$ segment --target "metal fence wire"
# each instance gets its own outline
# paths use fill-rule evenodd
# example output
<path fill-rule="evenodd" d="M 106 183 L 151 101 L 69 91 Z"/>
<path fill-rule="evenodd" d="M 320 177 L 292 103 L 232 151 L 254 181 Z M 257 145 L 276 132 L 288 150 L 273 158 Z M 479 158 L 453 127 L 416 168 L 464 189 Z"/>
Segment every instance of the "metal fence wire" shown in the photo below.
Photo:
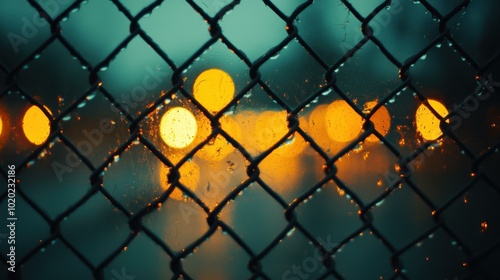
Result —
<path fill-rule="evenodd" d="M 496 73 L 500 56 L 499 45 L 487 46 L 495 51 L 480 54 L 490 56 L 484 59 L 477 59 L 478 51 L 465 48 L 455 35 L 461 31 L 455 28 L 473 2 L 469 0 L 455 1 L 451 9 L 441 9 L 441 4 L 431 0 L 409 1 L 372 1 L 369 11 L 360 9 L 359 1 L 337 0 L 337 9 L 346 11 L 351 24 L 360 30 L 359 40 L 344 45 L 345 52 L 334 59 L 325 58 L 325 50 L 318 50 L 301 29 L 301 16 L 322 0 L 293 1 L 295 8 L 286 12 L 280 7 L 282 1 L 261 0 L 267 10 L 279 18 L 286 33 L 282 40 L 255 58 L 227 37 L 221 22 L 247 1 L 162 1 L 148 1 L 133 13 L 124 1 L 108 0 L 128 21 L 128 35 L 95 64 L 67 38 L 63 23 L 78 15 L 81 6 L 90 4 L 82 0 L 51 3 L 60 7 L 58 14 L 48 10 L 47 1 L 26 0 L 36 12 L 36 21 L 48 23 L 50 31 L 42 43 L 33 48 L 18 62 L 9 67 L 3 54 L 0 69 L 3 80 L 0 96 L 2 110 L 12 105 L 12 98 L 39 107 L 50 120 L 50 134 L 45 142 L 32 150 L 17 163 L 6 157 L 16 151 L 2 151 L 2 175 L 6 182 L 8 177 L 7 164 L 14 164 L 18 178 L 16 188 L 18 206 L 23 200 L 31 215 L 42 217 L 48 233 L 16 257 L 16 273 L 2 273 L 2 279 L 27 279 L 36 263 L 43 263 L 43 252 L 55 243 L 64 245 L 64 251 L 82 263 L 95 279 L 142 279 L 140 275 L 130 276 L 131 266 L 121 268 L 114 265 L 139 237 L 148 239 L 171 260 L 162 267 L 169 267 L 172 278 L 196 278 L 195 270 L 186 268 L 185 260 L 192 258 L 221 230 L 244 252 L 242 257 L 247 264 L 245 277 L 255 279 L 313 279 L 352 279 L 344 270 L 345 266 L 354 265 L 361 271 L 371 264 L 352 258 L 343 263 L 338 256 L 367 233 L 379 240 L 386 253 L 374 256 L 386 262 L 392 270 L 387 279 L 410 279 L 417 269 L 428 279 L 441 279 L 423 263 L 413 264 L 404 257 L 440 232 L 447 245 L 453 242 L 455 253 L 428 260 L 440 268 L 451 264 L 458 269 L 444 272 L 451 279 L 500 279 L 499 263 L 500 237 L 496 228 L 500 225 L 499 212 L 500 187 L 497 174 L 492 169 L 498 171 L 498 132 L 484 136 L 490 143 L 478 149 L 469 147 L 475 143 L 463 139 L 471 136 L 453 128 L 456 118 L 468 122 L 462 113 L 475 105 L 470 96 L 498 107 Z M 148 104 L 132 108 L 124 105 L 102 79 L 103 71 L 110 67 L 121 52 L 136 40 L 140 40 L 167 64 L 172 73 L 170 81 L 160 81 L 167 89 Z M 21 176 L 46 176 L 32 172 L 42 157 L 57 145 L 63 145 L 83 163 L 79 170 L 88 170 L 90 187 L 69 207 L 53 216 L 28 192 Z M 37 95 L 54 95 L 46 92 L 30 92 L 19 76 L 53 44 L 60 44 L 85 71 L 88 83 L 72 102 L 53 115 Z M 248 82 L 240 86 L 231 101 L 215 114 L 204 107 L 186 84 L 186 76 L 191 66 L 215 44 L 222 44 L 247 67 Z M 242 181 L 235 185 L 213 206 L 186 185 L 180 169 L 209 144 L 217 135 L 221 136 L 242 155 L 246 164 Z M 154 155 L 170 171 L 165 175 L 169 185 L 160 195 L 133 210 L 105 186 L 109 171 L 134 145 L 139 145 Z M 62 226 L 90 201 L 98 197 L 106 199 L 127 222 L 126 237 L 101 261 L 97 262 L 66 236 Z M 286 111 L 287 132 L 277 142 L 255 155 L 221 124 L 223 118 L 237 108 L 257 88 L 258 93 L 271 99 L 274 106 Z M 66 134 L 67 119 L 92 98 L 101 98 L 99 102 L 116 107 L 128 129 L 105 160 L 97 163 Z M 436 141 L 422 141 L 407 151 L 376 129 L 371 117 L 384 105 L 397 104 L 400 96 L 411 94 L 439 119 L 442 135 Z M 442 44 L 453 51 L 464 66 L 459 71 L 461 77 L 449 77 L 452 81 L 462 79 L 476 82 L 475 87 L 464 89 L 465 94 L 445 117 L 432 108 L 413 71 L 427 55 Z M 175 160 L 149 137 L 145 125 L 161 107 L 168 106 L 174 96 L 186 106 L 199 112 L 210 124 L 209 135 Z M 322 165 L 313 167 L 323 173 L 320 181 L 307 180 L 300 183 L 307 186 L 292 200 L 285 199 L 262 175 L 261 163 L 292 137 L 302 137 L 314 155 L 322 160 Z M 182 2 L 206 22 L 208 39 L 182 61 L 174 59 L 142 26 L 142 19 L 160 12 L 159 5 L 168 5 L 173 11 Z M 255 248 L 221 215 L 230 204 L 238 205 L 240 193 L 256 185 L 264 191 L 266 197 L 278 203 L 287 225 L 261 248 Z M 331 95 L 345 101 L 363 120 L 362 133 L 333 153 L 326 150 L 304 127 L 300 114 L 318 101 L 322 102 L 329 91 Z M 357 207 L 353 218 L 361 221 L 360 226 L 330 246 L 317 237 L 297 213 L 303 205 L 316 203 L 312 197 L 331 183 Z M 379 195 L 368 201 L 362 198 L 361 190 L 349 185 L 339 174 L 339 164 L 373 133 L 392 157 L 389 182 Z M 361 50 L 369 46 L 375 47 L 379 56 L 399 71 L 399 78 L 368 113 L 358 106 L 356 98 L 342 83 L 342 71 L 347 67 L 364 68 L 359 64 L 351 64 Z M 382 27 L 374 28 L 374 19 L 403 2 L 421 10 L 422 16 L 432 18 L 435 28 L 420 49 L 403 60 L 384 44 Z M 179 251 L 143 221 L 170 202 L 176 187 L 183 191 L 186 200 L 192 201 L 205 212 L 207 229 Z M 321 86 L 300 96 L 296 105 L 277 90 L 262 72 L 264 66 L 277 58 L 290 44 L 295 44 L 305 51 L 314 66 L 321 69 Z M 416 162 L 433 149 L 440 150 L 439 141 L 446 141 L 461 152 L 460 160 L 469 167 L 455 171 L 458 178 L 466 173 L 467 181 L 462 180 L 445 199 L 437 202 L 416 179 Z M 414 238 L 396 246 L 384 231 L 384 224 L 377 224 L 376 208 L 385 200 L 389 201 L 401 189 L 408 191 L 424 204 L 432 226 L 417 228 Z M 320 257 L 314 276 L 307 274 L 312 265 L 305 265 L 301 272 L 291 270 L 283 274 L 269 273 L 272 268 L 265 264 L 270 258 L 283 263 L 286 257 L 275 253 L 282 246 L 286 246 L 291 232 L 304 238 Z M 479 185 L 496 204 L 483 206 L 493 217 L 483 222 L 471 212 L 447 214 L 451 206 L 465 199 Z M 471 221 L 479 227 L 469 231 L 493 232 L 480 249 L 468 237 L 458 233 L 449 223 Z M 6 186 L 1 189 L 2 215 L 6 215 L 8 194 Z M 8 265 L 7 239 L 3 239 L 1 260 L 7 270 Z M 361 167 L 355 165 L 348 167 L 361 177 L 365 176 Z M 64 183 L 68 188 L 77 183 L 87 183 L 84 178 Z M 294 68 L 283 76 L 294 84 Z M 47 203 L 59 203 L 58 195 L 44 198 Z M 361 247 L 355 254 L 361 257 L 370 251 Z M 498 10 L 499 6 L 486 1 L 484 7 Z M 250 219 L 259 206 L 255 204 L 246 217 Z M 203 279 L 226 279 L 222 276 L 205 275 Z M 183 45 L 184 36 L 169 39 Z M 85 279 L 90 276 L 70 275 L 66 278 Z M 19 217 L 18 224 L 30 221 L 30 217 Z M 222 258 L 220 268 L 231 270 Z M 168 25 L 160 28 L 167 30 L 180 28 Z M 95 218 L 89 214 L 85 228 Z M 22 39 L 16 38 L 17 47 L 22 47 Z M 370 79 L 360 74 L 354 80 Z M 498 110 L 493 109 L 493 118 L 498 119 Z M 411 21 L 403 29 L 413 30 Z M 143 270 L 155 269 L 139 263 Z M 254 16 L 255 21 L 267 15 Z M 245 138 L 254 136 L 244 131 Z M 450 167 L 456 158 L 449 158 Z M 412 210 L 402 211 L 410 216 Z M 22 5 L 20 0 L 11 6 Z M 208 10 L 209 4 L 217 9 Z M 482 104 L 478 111 L 486 110 Z M 27 243 L 15 246 L 27 247 Z M 469 111 L 468 116 L 478 113 Z"/>

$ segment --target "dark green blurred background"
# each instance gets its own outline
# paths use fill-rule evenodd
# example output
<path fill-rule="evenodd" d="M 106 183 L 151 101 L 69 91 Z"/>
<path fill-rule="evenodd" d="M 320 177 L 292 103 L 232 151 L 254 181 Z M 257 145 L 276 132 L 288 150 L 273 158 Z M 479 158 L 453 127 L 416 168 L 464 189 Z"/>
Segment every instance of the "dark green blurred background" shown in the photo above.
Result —
<path fill-rule="evenodd" d="M 470 182 L 473 162 L 451 138 L 447 137 L 417 167 L 410 180 L 439 208 L 455 195 L 455 200 L 442 214 L 441 219 L 472 251 L 467 252 L 441 228 L 413 246 L 415 239 L 436 225 L 429 208 L 406 183 L 371 210 L 375 226 L 397 250 L 413 244 L 400 258 L 408 279 L 461 279 L 471 275 L 484 279 L 499 279 L 500 250 L 496 249 L 471 270 L 462 264 L 500 241 L 500 197 L 490 185 L 500 186 L 498 151 L 489 156 L 480 166 L 491 182 L 480 180 L 464 193 L 459 192 Z M 95 131 L 103 119 L 113 121 L 113 131 L 105 134 L 86 156 L 95 167 L 100 166 L 113 151 L 129 139 L 129 123 L 99 90 L 90 93 L 89 70 L 56 39 L 40 52 L 33 53 L 52 36 L 50 26 L 27 1 L 0 0 L 0 115 L 3 125 L 0 141 L 0 167 L 6 172 L 8 164 L 20 164 L 38 148 L 25 139 L 21 129 L 22 116 L 31 103 L 19 93 L 20 89 L 48 108 L 56 119 L 85 94 L 91 95 L 60 122 L 62 133 L 75 145 L 89 140 L 83 131 Z M 144 40 L 137 36 L 98 74 L 104 88 L 135 118 L 156 100 L 172 88 L 172 69 Z M 58 239 L 43 248 L 39 245 L 52 237 L 50 226 L 31 205 L 17 194 L 17 260 L 23 279 L 92 279 L 92 270 Z M 54 137 L 44 148 L 47 155 L 18 170 L 19 187 L 50 219 L 54 219 L 90 191 L 89 177 L 92 173 L 85 163 L 77 161 L 70 171 L 61 175 L 54 171 L 54 162 L 65 164 L 76 155 L 60 140 Z M 131 234 L 124 214 L 98 192 L 60 223 L 60 233 L 96 268 Z M 61 35 L 93 68 L 105 59 L 130 33 L 130 21 L 109 0 L 89 0 L 60 21 Z M 444 39 L 434 46 L 410 68 L 413 84 L 426 97 L 439 100 L 449 109 L 473 94 L 477 86 L 476 70 Z M 361 24 L 340 0 L 316 0 L 293 21 L 302 39 L 330 66 L 362 39 Z M 211 38 L 207 23 L 185 0 L 167 0 L 138 21 L 142 29 L 179 67 Z M 395 0 L 369 23 L 376 37 L 399 62 L 403 63 L 429 44 L 439 35 L 439 24 L 419 1 Z M 159 173 L 160 160 L 140 143 L 132 145 L 104 173 L 103 188 L 133 214 L 164 193 Z M 234 230 L 256 255 L 260 254 L 288 224 L 281 206 L 257 183 L 253 183 L 225 207 L 218 217 Z M 326 71 L 295 39 L 260 67 L 261 80 L 292 108 L 300 106 L 307 97 L 326 85 L 324 77 Z M 286 23 L 260 0 L 243 0 L 219 22 L 223 35 L 253 62 L 287 37 Z M 330 181 L 295 210 L 298 221 L 329 250 L 363 226 L 356 205 L 338 193 L 335 183 Z M 338 87 L 362 109 L 365 102 L 384 98 L 401 83 L 397 67 L 386 58 L 374 43 L 369 42 L 335 72 Z M 447 22 L 451 35 L 478 65 L 482 65 L 500 51 L 499 30 L 500 1 L 474 0 Z M 382 144 L 377 143 L 345 156 L 336 164 L 339 178 L 368 205 L 388 188 L 387 174 L 393 174 L 397 158 Z M 219 229 L 181 263 L 184 269 L 193 279 L 246 279 L 252 275 L 247 266 L 251 257 L 226 233 Z M 161 208 L 143 217 L 142 223 L 174 250 L 180 251 L 208 231 L 205 212 L 192 200 L 179 201 L 168 199 Z M 334 254 L 335 268 L 346 279 L 388 279 L 394 274 L 390 251 L 367 229 Z M 293 230 L 260 261 L 263 271 L 271 279 L 316 279 L 326 271 L 315 257 L 315 246 L 298 230 Z M 309 145 L 299 157 L 274 162 L 261 167 L 261 178 L 288 203 L 315 185 L 324 176 L 322 159 Z M 170 256 L 141 231 L 134 240 L 104 268 L 104 279 L 119 279 L 123 269 L 136 279 L 171 279 Z M 500 96 L 495 92 L 453 132 L 475 156 L 480 155 L 500 142 Z M 202 178 L 198 194 L 211 208 L 247 177 L 246 170 L 248 163 L 238 151 L 219 163 L 205 162 L 196 156 L 191 160 L 199 165 Z M 183 74 L 185 90 L 192 93 L 193 82 L 204 69 L 219 68 L 230 74 L 239 93 L 251 81 L 249 67 L 221 41 L 217 41 L 199 56 Z M 414 129 L 414 114 L 421 102 L 408 87 L 385 105 L 391 115 L 391 127 L 386 138 L 406 157 L 422 143 Z M 155 131 L 161 116 L 168 108 L 188 102 L 177 92 L 175 98 L 140 122 L 144 135 L 169 159 L 183 157 L 168 150 Z M 257 84 L 231 110 L 232 115 L 282 109 Z M 53 20 L 74 2 L 69 0 L 37 0 Z M 334 90 L 307 105 L 299 114 L 307 118 L 318 105 L 327 104 L 340 98 Z M 230 0 L 195 0 L 196 4 L 211 17 Z M 442 16 L 447 14 L 463 1 L 427 0 Z M 272 0 L 287 17 L 305 0 Z M 383 1 L 348 1 L 365 17 Z M 122 0 L 133 17 L 153 1 Z M 0 219 L 4 220 L 7 213 L 6 184 L 1 184 Z M 494 63 L 484 74 L 500 82 L 500 63 Z M 0 249 L 3 256 L 7 253 L 6 240 L 1 238 Z M 203 192 L 207 182 L 218 194 Z M 152 87 L 144 87 L 145 76 L 156 84 Z M 2 268 L 0 279 L 8 279 L 8 273 Z M 23 67 L 9 80 L 9 72 Z M 244 137 L 254 137 L 252 131 L 244 131 Z M 487 221 L 487 230 L 480 226 Z"/>

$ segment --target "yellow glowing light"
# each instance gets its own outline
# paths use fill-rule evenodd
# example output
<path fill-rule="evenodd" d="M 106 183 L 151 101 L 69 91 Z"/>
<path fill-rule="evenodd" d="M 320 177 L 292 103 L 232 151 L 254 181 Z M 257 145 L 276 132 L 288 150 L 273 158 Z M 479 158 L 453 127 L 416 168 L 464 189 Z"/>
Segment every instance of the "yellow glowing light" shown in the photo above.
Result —
<path fill-rule="evenodd" d="M 202 159 L 213 161 L 218 161 L 222 160 L 232 153 L 235 149 L 224 137 L 219 134 L 215 138 L 210 140 L 197 154 Z M 242 133 L 241 129 L 236 121 L 232 117 L 228 116 L 224 116 L 219 120 L 222 129 L 237 141 L 241 141 L 241 137 Z M 211 128 L 210 124 L 207 119 L 207 121 L 200 125 L 200 134 L 208 136 L 211 132 Z"/>
<path fill-rule="evenodd" d="M 201 73 L 196 79 L 194 83 L 193 90 L 194 96 L 205 108 L 214 113 L 219 111 L 231 101 L 234 95 L 235 88 L 234 83 L 230 75 L 223 71 L 218 69 L 210 69 Z"/>
<path fill-rule="evenodd" d="M 415 117 L 416 129 L 425 140 L 434 140 L 441 136 L 442 134 L 440 127 L 440 121 L 431 111 L 428 107 L 423 104 L 417 108 Z M 436 100 L 428 99 L 429 104 L 440 116 L 444 117 L 448 115 L 448 111 L 444 105 Z"/>
<path fill-rule="evenodd" d="M 260 114 L 257 118 L 255 126 L 255 142 L 257 149 L 261 152 L 269 148 L 281 139 L 289 130 L 287 123 L 287 115 L 286 111 L 267 111 Z M 281 145 L 272 153 L 286 157 L 294 157 L 299 155 L 305 148 L 307 144 L 303 138 L 298 133 L 294 133 Z M 303 117 L 299 117 L 300 127 L 305 126 L 307 122 Z"/>
<path fill-rule="evenodd" d="M 388 111 L 385 106 L 381 106 L 370 118 L 374 125 L 375 130 L 377 130 L 383 136 L 387 135 L 390 128 L 390 116 Z M 371 101 L 364 104 L 364 109 L 370 111 L 377 105 L 377 101 Z M 378 142 L 380 141 L 375 135 L 371 135 L 365 139 L 369 142 Z"/>
<path fill-rule="evenodd" d="M 182 107 L 174 107 L 165 113 L 162 117 L 160 123 L 160 135 L 163 140 L 168 146 L 179 149 L 189 146 L 195 138 L 197 133 L 198 127 L 196 120 L 193 114 L 188 110 Z"/>
<path fill-rule="evenodd" d="M 362 127 L 362 117 L 354 111 L 348 103 L 343 100 L 337 100 L 329 105 L 325 114 L 325 118 L 326 130 L 330 138 L 336 141 L 341 142 L 348 142 L 354 139 L 358 136 L 361 131 Z"/>
<path fill-rule="evenodd" d="M 285 161 L 282 156 L 275 153 L 273 153 L 268 156 L 259 164 L 260 176 L 261 179 L 268 184 L 276 191 L 280 192 L 285 191 L 290 191 L 299 187 L 301 179 L 304 175 L 304 170 L 301 166 L 301 160 L 298 158 L 287 158 Z"/>
<path fill-rule="evenodd" d="M 308 122 L 308 133 L 315 141 L 318 145 L 325 149 L 329 149 L 332 142 L 329 138 L 326 129 L 325 119 L 326 111 L 329 105 L 319 105 L 312 111 L 309 117 Z"/>
<path fill-rule="evenodd" d="M 239 111 L 234 117 L 235 122 L 237 123 L 241 130 L 246 135 L 250 134 L 255 131 L 255 124 L 258 117 L 258 113 L 254 111 L 246 110 L 244 111 Z M 240 142 L 249 153 L 254 155 L 259 154 L 256 144 L 256 137 L 250 137 L 241 137 L 241 142 Z"/>
<path fill-rule="evenodd" d="M 23 119 L 22 124 L 23 130 L 26 137 L 30 142 L 36 145 L 39 145 L 46 141 L 50 133 L 50 121 L 47 117 L 39 107 L 32 105 L 26 112 Z"/>
<path fill-rule="evenodd" d="M 3 123 L 1 117 L 0 119 L 0 135 L 1 137 L 3 127 Z"/>
<path fill-rule="evenodd" d="M 180 182 L 189 189 L 194 192 L 197 189 L 200 178 L 200 170 L 198 165 L 192 161 L 186 162 L 179 168 L 180 176 Z M 163 190 L 169 189 L 170 185 L 167 181 L 167 176 L 169 173 L 169 168 L 161 163 L 159 173 L 160 184 Z M 184 200 L 183 193 L 179 188 L 175 188 L 169 197 L 176 200 Z"/>

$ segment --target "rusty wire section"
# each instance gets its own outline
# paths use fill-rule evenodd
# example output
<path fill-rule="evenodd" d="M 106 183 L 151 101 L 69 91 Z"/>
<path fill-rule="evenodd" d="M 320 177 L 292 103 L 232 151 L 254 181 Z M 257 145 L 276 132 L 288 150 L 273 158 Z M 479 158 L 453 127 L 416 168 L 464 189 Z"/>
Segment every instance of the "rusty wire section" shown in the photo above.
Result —
<path fill-rule="evenodd" d="M 119 0 L 110 0 L 130 22 L 130 35 L 99 63 L 93 67 L 62 35 L 60 23 L 74 9 L 79 7 L 84 1 L 76 1 L 55 18 L 50 18 L 39 3 L 34 0 L 27 0 L 50 25 L 51 37 L 22 62 L 12 69 L 0 64 L 0 69 L 7 77 L 7 88 L 0 93 L 1 99 L 10 91 L 17 91 L 32 104 L 44 107 L 19 85 L 16 78 L 23 67 L 35 59 L 35 54 L 41 52 L 55 41 L 59 42 L 90 72 L 88 89 L 84 94 L 56 118 L 51 120 L 51 133 L 46 143 L 59 140 L 77 155 L 91 172 L 90 181 L 92 189 L 70 208 L 52 219 L 19 187 L 16 193 L 42 216 L 50 227 L 51 235 L 17 263 L 19 267 L 27 262 L 43 248 L 56 239 L 64 243 L 92 272 L 96 279 L 102 279 L 106 268 L 140 232 L 146 235 L 171 257 L 170 267 L 175 278 L 190 278 L 190 272 L 184 269 L 181 260 L 190 254 L 218 229 L 222 229 L 243 248 L 249 257 L 248 268 L 254 278 L 270 279 L 260 263 L 292 229 L 296 229 L 320 249 L 326 271 L 320 278 L 333 277 L 343 279 L 333 255 L 354 237 L 367 230 L 371 231 L 391 253 L 390 261 L 394 270 L 393 279 L 408 279 L 400 256 L 440 228 L 456 241 L 468 258 L 462 265 L 469 269 L 471 278 L 484 276 L 477 265 L 492 253 L 499 251 L 500 239 L 486 250 L 479 252 L 474 251 L 453 232 L 441 215 L 446 209 L 479 181 L 484 182 L 499 193 L 500 185 L 481 170 L 482 163 L 500 147 L 498 142 L 483 154 L 476 154 L 463 143 L 445 121 L 458 113 L 454 111 L 444 118 L 433 112 L 441 121 L 443 136 L 452 139 L 472 162 L 471 171 L 476 175 L 443 205 L 435 205 L 412 180 L 410 164 L 434 142 L 426 142 L 409 155 L 402 155 L 398 148 L 376 131 L 369 115 L 365 115 L 336 83 L 336 70 L 366 44 L 370 42 L 376 45 L 384 56 L 399 69 L 400 84 L 381 100 L 374 111 L 393 98 L 404 88 L 411 89 L 424 104 L 428 104 L 426 96 L 421 92 L 412 79 L 410 67 L 438 43 L 448 40 L 453 48 L 466 60 L 475 72 L 482 91 L 489 89 L 487 72 L 500 59 L 500 51 L 481 66 L 456 42 L 447 25 L 450 19 L 468 6 L 470 0 L 463 1 L 447 15 L 442 15 L 426 0 L 419 1 L 439 23 L 439 35 L 412 57 L 403 63 L 397 60 L 374 35 L 369 23 L 378 13 L 392 4 L 390 0 L 383 1 L 365 18 L 346 0 L 341 1 L 349 11 L 361 22 L 363 37 L 355 46 L 331 65 L 324 61 L 302 37 L 295 23 L 298 16 L 312 4 L 312 0 L 306 1 L 297 7 L 290 16 L 285 15 L 269 0 L 262 0 L 273 12 L 283 20 L 288 36 L 256 61 L 252 61 L 226 38 L 219 24 L 224 15 L 241 2 L 236 0 L 224 5 L 212 18 L 194 0 L 185 0 L 209 25 L 210 39 L 183 63 L 178 65 L 140 28 L 139 19 L 151 12 L 164 1 L 155 1 L 144 8 L 134 17 Z M 171 89 L 163 94 L 155 103 L 137 116 L 123 108 L 101 82 L 98 71 L 108 65 L 133 38 L 141 38 L 169 65 L 173 72 Z M 124 144 L 116 148 L 106 161 L 95 167 L 65 135 L 60 126 L 62 119 L 73 112 L 93 91 L 97 91 L 118 108 L 128 121 L 130 135 Z M 233 190 L 212 210 L 188 188 L 181 183 L 179 168 L 217 134 L 223 135 L 245 158 L 249 163 L 246 171 L 248 178 Z M 107 191 L 102 187 L 107 167 L 137 140 L 154 154 L 161 162 L 170 167 L 168 179 L 172 186 L 158 198 L 133 214 Z M 125 242 L 96 267 L 60 233 L 60 223 L 93 196 L 104 196 L 127 217 L 131 232 Z M 251 80 L 222 111 L 213 115 L 203 107 L 183 85 L 183 73 L 206 49 L 220 41 L 247 65 Z M 226 111 L 246 95 L 254 86 L 259 86 L 279 105 L 288 112 L 288 122 L 289 132 L 277 143 L 258 156 L 253 156 L 237 141 L 220 128 L 219 120 Z M 140 122 L 173 94 L 180 94 L 188 100 L 209 119 L 213 127 L 211 136 L 204 140 L 175 164 L 142 134 Z M 293 133 L 300 134 L 324 161 L 324 178 L 289 204 L 259 177 L 259 163 Z M 253 183 L 259 183 L 270 196 L 282 206 L 288 225 L 263 251 L 255 252 L 224 222 L 218 219 L 218 215 L 229 201 Z M 351 150 L 373 132 L 398 159 L 399 176 L 380 198 L 366 204 L 336 176 L 336 161 Z M 364 225 L 333 248 L 327 250 L 298 220 L 294 211 L 298 205 L 331 180 L 354 200 L 359 209 L 358 215 Z M 324 92 L 332 88 L 341 98 L 348 102 L 365 121 L 364 132 L 354 141 L 331 158 L 299 125 L 298 113 Z M 261 79 L 259 68 L 267 61 L 280 52 L 291 40 L 296 40 L 324 70 L 326 86 L 308 96 L 299 106 L 292 108 Z M 376 204 L 392 193 L 402 183 L 410 187 L 431 210 L 435 224 L 433 228 L 402 248 L 397 248 L 374 226 L 371 210 Z M 143 218 L 168 199 L 175 187 L 182 188 L 206 213 L 209 230 L 181 252 L 175 251 L 141 222 Z M 44 144 L 23 161 L 16 165 L 18 173 L 30 171 L 26 169 L 49 144 Z M 2 192 L 1 199 L 6 200 L 7 192 Z M 1 255 L 2 263 L 6 263 L 5 255 Z M 2 169 L 3 178 L 7 178 L 6 172 Z"/>

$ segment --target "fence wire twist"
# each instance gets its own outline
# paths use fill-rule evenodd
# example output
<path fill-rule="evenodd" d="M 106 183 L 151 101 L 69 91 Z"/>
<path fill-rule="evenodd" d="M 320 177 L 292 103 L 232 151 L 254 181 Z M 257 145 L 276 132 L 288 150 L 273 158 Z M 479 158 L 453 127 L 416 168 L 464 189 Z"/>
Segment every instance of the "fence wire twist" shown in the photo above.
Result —
<path fill-rule="evenodd" d="M 181 65 L 176 65 L 169 55 L 140 27 L 139 20 L 164 2 L 159 0 L 151 3 L 134 16 L 119 0 L 110 0 L 130 22 L 129 35 L 94 67 L 62 34 L 60 22 L 85 1 L 77 0 L 56 17 L 52 19 L 37 0 L 27 0 L 50 25 L 51 36 L 20 63 L 11 69 L 0 63 L 0 71 L 6 74 L 7 87 L 0 93 L 0 99 L 6 96 L 8 91 L 16 91 L 30 103 L 39 107 L 51 120 L 51 132 L 48 141 L 15 166 L 19 173 L 29 172 L 28 167 L 51 142 L 59 140 L 78 156 L 91 172 L 90 181 L 91 189 L 67 210 L 52 218 L 19 187 L 16 191 L 50 226 L 51 235 L 17 262 L 20 267 L 54 240 L 59 240 L 92 271 L 95 279 L 104 278 L 104 270 L 141 232 L 146 235 L 171 257 L 170 267 L 175 277 L 191 279 L 189 272 L 184 269 L 181 260 L 193 252 L 218 229 L 225 231 L 250 257 L 248 264 L 253 279 L 261 278 L 270 279 L 262 267 L 261 262 L 293 228 L 301 232 L 322 254 L 325 271 L 319 279 L 325 279 L 333 275 L 339 279 L 344 279 L 332 257 L 344 245 L 364 231 L 370 230 L 392 254 L 390 260 L 394 273 L 390 279 L 407 279 L 400 256 L 440 228 L 462 248 L 468 259 L 464 264 L 471 272 L 469 278 L 489 276 L 477 268 L 477 264 L 500 247 L 500 239 L 484 251 L 475 252 L 448 226 L 442 215 L 450 205 L 481 180 L 500 194 L 500 186 L 480 167 L 500 146 L 500 142 L 481 154 L 475 154 L 454 132 L 446 120 L 457 114 L 456 109 L 443 118 L 430 106 L 425 96 L 412 79 L 410 67 L 436 45 L 446 39 L 452 43 L 451 47 L 462 56 L 475 72 L 477 82 L 489 79 L 486 74 L 500 58 L 500 51 L 481 65 L 470 56 L 453 37 L 447 22 L 469 5 L 470 0 L 464 0 L 446 15 L 442 14 L 426 0 L 419 0 L 420 4 L 438 21 L 439 35 L 405 62 L 399 62 L 376 36 L 369 24 L 379 13 L 391 5 L 391 0 L 382 1 L 366 18 L 347 0 L 340 0 L 351 14 L 360 21 L 363 38 L 351 49 L 330 66 L 302 37 L 296 24 L 297 17 L 312 4 L 313 0 L 304 1 L 288 17 L 271 0 L 262 0 L 283 22 L 288 36 L 253 62 L 225 36 L 219 23 L 227 13 L 241 3 L 235 0 L 224 6 L 212 17 L 193 0 L 185 0 L 209 25 L 210 38 Z M 405 87 L 412 90 L 422 103 L 426 105 L 441 122 L 443 137 L 451 138 L 472 162 L 471 171 L 476 175 L 442 205 L 435 205 L 412 180 L 411 163 L 434 142 L 426 142 L 409 155 L 403 155 L 397 148 L 375 129 L 370 117 Z M 173 72 L 171 89 L 166 92 L 139 115 L 135 116 L 119 103 L 102 82 L 98 72 L 107 65 L 137 36 L 150 46 L 169 66 Z M 88 90 L 54 119 L 44 107 L 17 82 L 18 73 L 41 52 L 56 41 L 62 44 L 89 72 Z M 212 210 L 191 190 L 180 182 L 179 168 L 213 138 L 220 134 L 242 154 L 250 164 L 246 170 L 248 178 L 235 188 Z M 64 133 L 61 127 L 62 119 L 69 115 L 96 90 L 119 109 L 128 122 L 130 134 L 127 141 L 115 149 L 101 165 L 95 166 Z M 164 164 L 171 168 L 167 179 L 171 185 L 160 197 L 133 214 L 102 186 L 107 167 L 137 140 L 148 149 Z M 61 222 L 95 195 L 103 195 L 126 216 L 131 231 L 127 239 L 103 261 L 96 266 L 64 237 L 60 230 Z M 192 93 L 183 86 L 183 72 L 212 45 L 220 41 L 247 65 L 251 81 L 218 113 L 213 115 L 194 98 Z M 211 122 L 212 130 L 210 136 L 200 143 L 175 164 L 142 134 L 140 123 L 173 94 L 180 94 L 192 103 Z M 253 156 L 235 139 L 220 127 L 220 119 L 226 111 L 239 102 L 255 86 L 260 86 L 268 96 L 287 112 L 288 132 L 274 145 L 257 156 Z M 291 203 L 287 202 L 260 178 L 259 164 L 294 133 L 300 134 L 324 161 L 324 177 Z M 335 71 L 361 48 L 370 42 L 376 45 L 380 51 L 399 71 L 400 84 L 382 99 L 369 114 L 364 114 L 337 84 Z M 218 218 L 225 205 L 253 183 L 258 183 L 283 209 L 288 225 L 262 251 L 256 252 L 227 224 Z M 376 135 L 398 160 L 400 177 L 378 198 L 369 203 L 365 202 L 337 176 L 336 162 L 372 133 Z M 298 220 L 295 211 L 297 207 L 329 181 L 333 182 L 354 200 L 359 209 L 358 215 L 363 225 L 331 249 L 326 248 Z M 328 89 L 333 90 L 355 110 L 364 120 L 363 133 L 334 156 L 330 156 L 299 125 L 298 113 Z M 296 40 L 323 69 L 326 86 L 309 95 L 300 105 L 292 108 L 261 79 L 260 67 L 287 46 L 292 40 Z M 397 248 L 375 227 L 371 209 L 395 190 L 402 183 L 406 184 L 431 210 L 436 225 L 402 248 Z M 175 187 L 179 188 L 196 202 L 206 213 L 209 230 L 180 252 L 174 250 L 141 222 L 143 218 L 168 200 Z M 2 201 L 8 197 L 6 190 L 0 197 Z M 15 274 L 10 279 L 20 279 L 20 274 Z M 2 176 L 7 179 L 7 173 L 2 169 Z M 483 84 L 482 90 L 486 90 L 488 85 Z M 8 260 L 2 255 L 2 263 Z"/>

